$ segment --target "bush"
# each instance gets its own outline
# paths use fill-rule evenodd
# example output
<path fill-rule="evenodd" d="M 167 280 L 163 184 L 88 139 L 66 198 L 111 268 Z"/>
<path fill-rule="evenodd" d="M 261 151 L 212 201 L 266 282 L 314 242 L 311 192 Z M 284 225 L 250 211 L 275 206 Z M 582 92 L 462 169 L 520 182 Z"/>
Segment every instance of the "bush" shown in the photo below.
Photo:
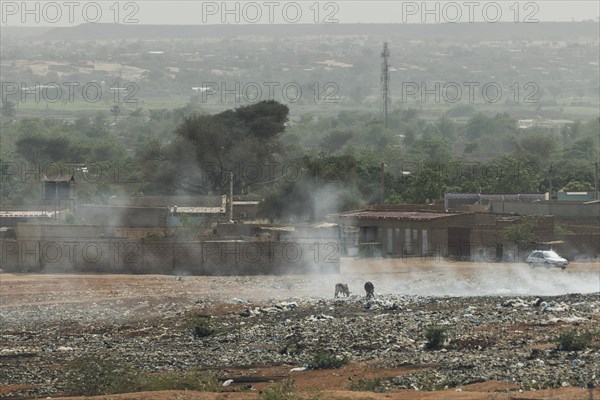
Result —
<path fill-rule="evenodd" d="M 207 337 L 211 336 L 215 333 L 215 329 L 208 318 L 204 318 L 202 319 L 198 319 L 198 321 L 194 328 L 194 331 L 197 336 L 202 338 L 203 337 Z"/>
<path fill-rule="evenodd" d="M 357 381 L 352 381 L 349 385 L 349 390 L 354 391 L 379 391 L 382 386 L 382 378 L 377 378 L 370 380 L 366 380 L 363 378 L 361 378 Z"/>
<path fill-rule="evenodd" d="M 435 325 L 431 325 L 426 328 L 425 336 L 427 340 L 426 349 L 433 350 L 441 348 L 443 344 L 447 337 L 444 328 L 440 326 Z"/>
<path fill-rule="evenodd" d="M 91 357 L 83 357 L 70 364 L 65 371 L 65 388 L 68 394 L 89 396 L 146 391 L 177 390 L 219 391 L 220 387 L 217 373 L 213 371 L 196 370 L 186 371 L 172 371 L 161 373 L 151 373 L 139 370 L 135 370 L 115 361 L 98 359 Z"/>
<path fill-rule="evenodd" d="M 64 218 L 65 224 L 72 225 L 74 225 L 77 221 L 77 217 L 72 212 L 68 211 L 65 214 Z"/>
<path fill-rule="evenodd" d="M 74 395 L 84 395 L 88 396 L 119 393 L 125 391 L 130 391 L 129 387 L 135 387 L 136 376 L 131 369 L 124 365 L 111 360 L 105 360 L 92 357 L 83 357 L 72 362 L 65 371 L 65 388 L 68 393 Z"/>
<path fill-rule="evenodd" d="M 312 360 L 309 366 L 312 369 L 331 369 L 340 368 L 346 365 L 350 362 L 350 358 L 344 355 L 340 357 L 336 355 L 332 352 L 328 350 L 322 349 L 318 349 L 313 355 Z"/>
<path fill-rule="evenodd" d="M 185 390 L 204 391 L 216 392 L 220 391 L 221 386 L 219 384 L 218 375 L 215 371 L 197 370 L 189 371 L 171 371 L 157 374 L 141 373 L 138 378 L 139 391 Z"/>
<path fill-rule="evenodd" d="M 149 239 L 163 239 L 167 236 L 164 234 L 166 233 L 153 231 L 154 232 L 148 232 L 146 236 Z"/>
<path fill-rule="evenodd" d="M 301 338 L 294 335 L 286 340 L 285 344 L 283 348 L 279 350 L 279 353 L 283 355 L 285 354 L 290 355 L 298 355 L 304 350 L 305 346 L 301 342 Z"/>
<path fill-rule="evenodd" d="M 579 351 L 584 349 L 588 347 L 591 343 L 592 336 L 591 332 L 587 331 L 583 332 L 579 332 L 575 330 L 571 330 L 566 332 L 562 332 L 557 340 L 558 349 L 564 351 Z"/>
<path fill-rule="evenodd" d="M 262 400 L 296 400 L 300 398 L 294 396 L 292 392 L 294 387 L 293 379 L 289 378 L 283 381 L 281 385 L 273 385 L 269 386 L 262 391 L 259 398 Z"/>
<path fill-rule="evenodd" d="M 185 317 L 185 321 L 183 325 L 185 330 L 192 330 L 195 336 L 199 338 L 203 338 L 212 336 L 217 334 L 221 331 L 210 316 L 202 315 L 189 315 Z"/>

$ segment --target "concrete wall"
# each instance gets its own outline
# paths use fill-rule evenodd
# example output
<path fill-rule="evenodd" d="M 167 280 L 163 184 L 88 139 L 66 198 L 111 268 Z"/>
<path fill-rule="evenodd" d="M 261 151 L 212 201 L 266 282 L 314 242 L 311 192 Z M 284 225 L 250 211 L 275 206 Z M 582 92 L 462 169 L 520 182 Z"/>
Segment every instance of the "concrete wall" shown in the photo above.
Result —
<path fill-rule="evenodd" d="M 133 207 L 117 206 L 95 205 L 78 205 L 76 208 L 76 214 L 79 222 L 84 225 L 97 225 L 110 226 L 133 227 L 166 227 L 169 211 L 167 207 Z"/>
<path fill-rule="evenodd" d="M 381 204 L 376 205 L 372 205 L 367 208 L 370 210 L 377 210 L 400 211 L 425 211 L 429 212 L 433 211 L 442 212 L 446 212 L 445 208 L 443 204 Z"/>
<path fill-rule="evenodd" d="M 94 225 L 75 225 L 53 224 L 22 223 L 17 225 L 16 232 L 17 239 L 40 240 L 48 240 L 48 238 L 64 239 L 65 238 L 74 238 L 78 239 L 87 238 L 93 239 L 98 238 L 106 238 L 114 236 L 114 228 L 110 227 Z"/>
<path fill-rule="evenodd" d="M 260 225 L 258 224 L 240 224 L 222 223 L 217 225 L 217 235 L 220 237 L 239 237 L 241 236 L 252 237 L 258 234 Z"/>
<path fill-rule="evenodd" d="M 34 217 L 36 218 L 28 217 L 2 217 L 0 225 L 2 227 L 16 227 L 18 224 L 30 222 L 45 223 L 50 223 L 54 221 L 54 219 L 50 217 Z"/>
<path fill-rule="evenodd" d="M 140 197 L 112 197 L 108 199 L 108 204 L 116 206 L 130 206 L 134 207 L 138 206 L 145 207 L 163 207 L 176 205 L 180 207 L 220 207 L 224 201 L 223 196 L 142 196 Z"/>
<path fill-rule="evenodd" d="M 258 205 L 246 204 L 236 204 L 234 200 L 233 211 L 233 220 L 256 220 L 258 217 Z"/>
<path fill-rule="evenodd" d="M 547 194 L 540 193 L 508 194 L 492 194 L 470 193 L 446 193 L 444 197 L 444 204 L 446 209 L 459 209 L 466 206 L 478 204 L 487 204 L 492 201 L 513 201 L 522 202 L 538 200 L 548 200 Z"/>
<path fill-rule="evenodd" d="M 317 246 L 313 243 L 284 242 L 232 241 L 188 241 L 133 239 L 75 239 L 63 238 L 50 240 L 32 240 L 28 239 L 0 240 L 0 258 L 3 271 L 58 273 L 62 272 L 156 274 L 229 275 L 339 273 L 340 249 L 339 242 L 319 242 Z"/>
<path fill-rule="evenodd" d="M 557 247 L 557 251 L 561 255 L 569 260 L 592 258 L 596 259 L 600 258 L 600 234 L 597 230 L 595 233 L 575 233 L 563 235 L 559 235 L 557 239 L 565 242 Z"/>
<path fill-rule="evenodd" d="M 509 201 L 491 201 L 491 212 L 495 214 L 530 215 L 552 215 L 559 218 L 600 218 L 600 202 L 588 204 L 579 203 L 543 201 L 530 203 Z"/>
<path fill-rule="evenodd" d="M 151 235 L 155 235 L 159 237 L 164 237 L 175 232 L 175 230 L 171 228 L 136 228 L 118 227 L 113 228 L 114 232 L 114 237 L 121 238 L 134 239 L 138 239 L 147 238 Z"/>

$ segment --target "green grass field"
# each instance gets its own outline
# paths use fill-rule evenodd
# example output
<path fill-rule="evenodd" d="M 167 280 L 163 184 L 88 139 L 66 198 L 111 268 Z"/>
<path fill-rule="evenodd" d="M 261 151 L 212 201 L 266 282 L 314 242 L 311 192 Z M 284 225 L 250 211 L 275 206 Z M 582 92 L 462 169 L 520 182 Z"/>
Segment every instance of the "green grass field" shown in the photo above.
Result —
<path fill-rule="evenodd" d="M 539 107 L 535 104 L 519 104 L 515 106 L 497 103 L 493 104 L 482 102 L 472 104 L 475 111 L 490 114 L 505 112 L 519 119 L 542 117 L 548 119 L 590 120 L 599 116 L 600 102 L 596 99 L 589 99 L 576 103 L 569 99 L 563 99 L 552 105 Z M 17 104 L 17 113 L 19 117 L 31 116 L 55 118 L 74 119 L 84 114 L 92 115 L 98 112 L 110 113 L 110 109 L 115 103 L 102 100 L 96 103 L 81 101 L 52 103 L 40 102 L 22 102 Z M 380 108 L 375 106 L 375 102 L 365 105 L 359 105 L 346 102 L 342 99 L 337 103 L 290 103 L 290 117 L 296 117 L 306 113 L 317 115 L 335 115 L 343 110 L 369 112 L 381 112 Z M 145 110 L 156 109 L 171 109 L 183 107 L 189 102 L 189 96 L 169 96 L 158 98 L 141 98 L 138 103 L 120 103 L 121 111 L 120 118 L 126 117 L 128 113 L 140 107 Z M 439 102 L 413 103 L 401 103 L 393 101 L 392 110 L 399 108 L 403 109 L 416 108 L 420 111 L 420 118 L 430 121 L 438 119 L 458 104 Z M 220 103 L 214 101 L 201 104 L 200 108 L 210 114 L 245 105 L 241 102 Z M 461 116 L 451 117 L 459 121 L 468 119 L 472 114 Z"/>

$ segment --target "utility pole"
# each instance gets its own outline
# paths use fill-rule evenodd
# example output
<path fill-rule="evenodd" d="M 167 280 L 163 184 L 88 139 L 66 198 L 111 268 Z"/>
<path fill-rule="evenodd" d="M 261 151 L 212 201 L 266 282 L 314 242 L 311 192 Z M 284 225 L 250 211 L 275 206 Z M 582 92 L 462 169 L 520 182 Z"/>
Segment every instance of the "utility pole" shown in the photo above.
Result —
<path fill-rule="evenodd" d="M 595 192 L 595 200 L 599 200 L 598 183 L 599 164 L 597 161 L 594 163 L 595 169 L 595 180 L 594 184 Z"/>
<path fill-rule="evenodd" d="M 55 213 L 54 218 L 57 220 L 59 220 L 59 210 L 60 206 L 59 195 L 58 187 L 59 183 L 59 179 L 56 183 L 55 181 Z"/>
<path fill-rule="evenodd" d="M 552 200 L 552 193 L 553 187 L 552 180 L 554 172 L 552 164 L 550 164 L 550 168 L 548 173 L 549 181 L 549 200 Z"/>
<path fill-rule="evenodd" d="M 384 196 L 385 190 L 385 166 L 384 162 L 381 162 L 381 177 L 380 194 L 381 204 L 384 204 L 384 200 L 385 200 Z"/>
<path fill-rule="evenodd" d="M 384 46 L 381 55 L 382 59 L 381 70 L 381 85 L 383 109 L 384 124 L 385 128 L 389 128 L 388 118 L 389 106 L 390 102 L 389 87 L 389 57 L 390 53 L 387 42 L 384 42 Z"/>
<path fill-rule="evenodd" d="M 230 176 L 229 183 L 230 183 L 229 192 L 230 205 L 229 210 L 229 220 L 232 221 L 233 221 L 233 172 L 230 172 Z"/>

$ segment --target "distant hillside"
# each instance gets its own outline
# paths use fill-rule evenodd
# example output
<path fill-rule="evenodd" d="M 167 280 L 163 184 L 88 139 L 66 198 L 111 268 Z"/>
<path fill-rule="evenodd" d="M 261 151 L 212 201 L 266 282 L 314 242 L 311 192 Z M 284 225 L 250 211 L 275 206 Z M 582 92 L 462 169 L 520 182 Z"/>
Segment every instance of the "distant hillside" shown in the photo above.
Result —
<path fill-rule="evenodd" d="M 517 24 L 510 22 L 492 24 L 483 22 L 481 23 L 435 24 L 304 24 L 224 25 L 137 25 L 115 24 L 84 24 L 72 27 L 57 27 L 32 39 L 48 41 L 146 39 L 187 39 L 213 37 L 260 36 L 273 37 L 327 35 L 369 35 L 394 36 L 409 36 L 413 39 L 434 39 L 442 37 L 451 37 L 461 41 L 476 40 L 567 40 L 571 41 L 598 40 L 600 32 L 598 22 L 548 22 L 527 24 L 523 23 Z"/>
<path fill-rule="evenodd" d="M 38 38 L 40 37 L 50 30 L 55 29 L 52 27 L 0 27 L 0 33 L 1 37 L 5 39 L 17 39 Z"/>

